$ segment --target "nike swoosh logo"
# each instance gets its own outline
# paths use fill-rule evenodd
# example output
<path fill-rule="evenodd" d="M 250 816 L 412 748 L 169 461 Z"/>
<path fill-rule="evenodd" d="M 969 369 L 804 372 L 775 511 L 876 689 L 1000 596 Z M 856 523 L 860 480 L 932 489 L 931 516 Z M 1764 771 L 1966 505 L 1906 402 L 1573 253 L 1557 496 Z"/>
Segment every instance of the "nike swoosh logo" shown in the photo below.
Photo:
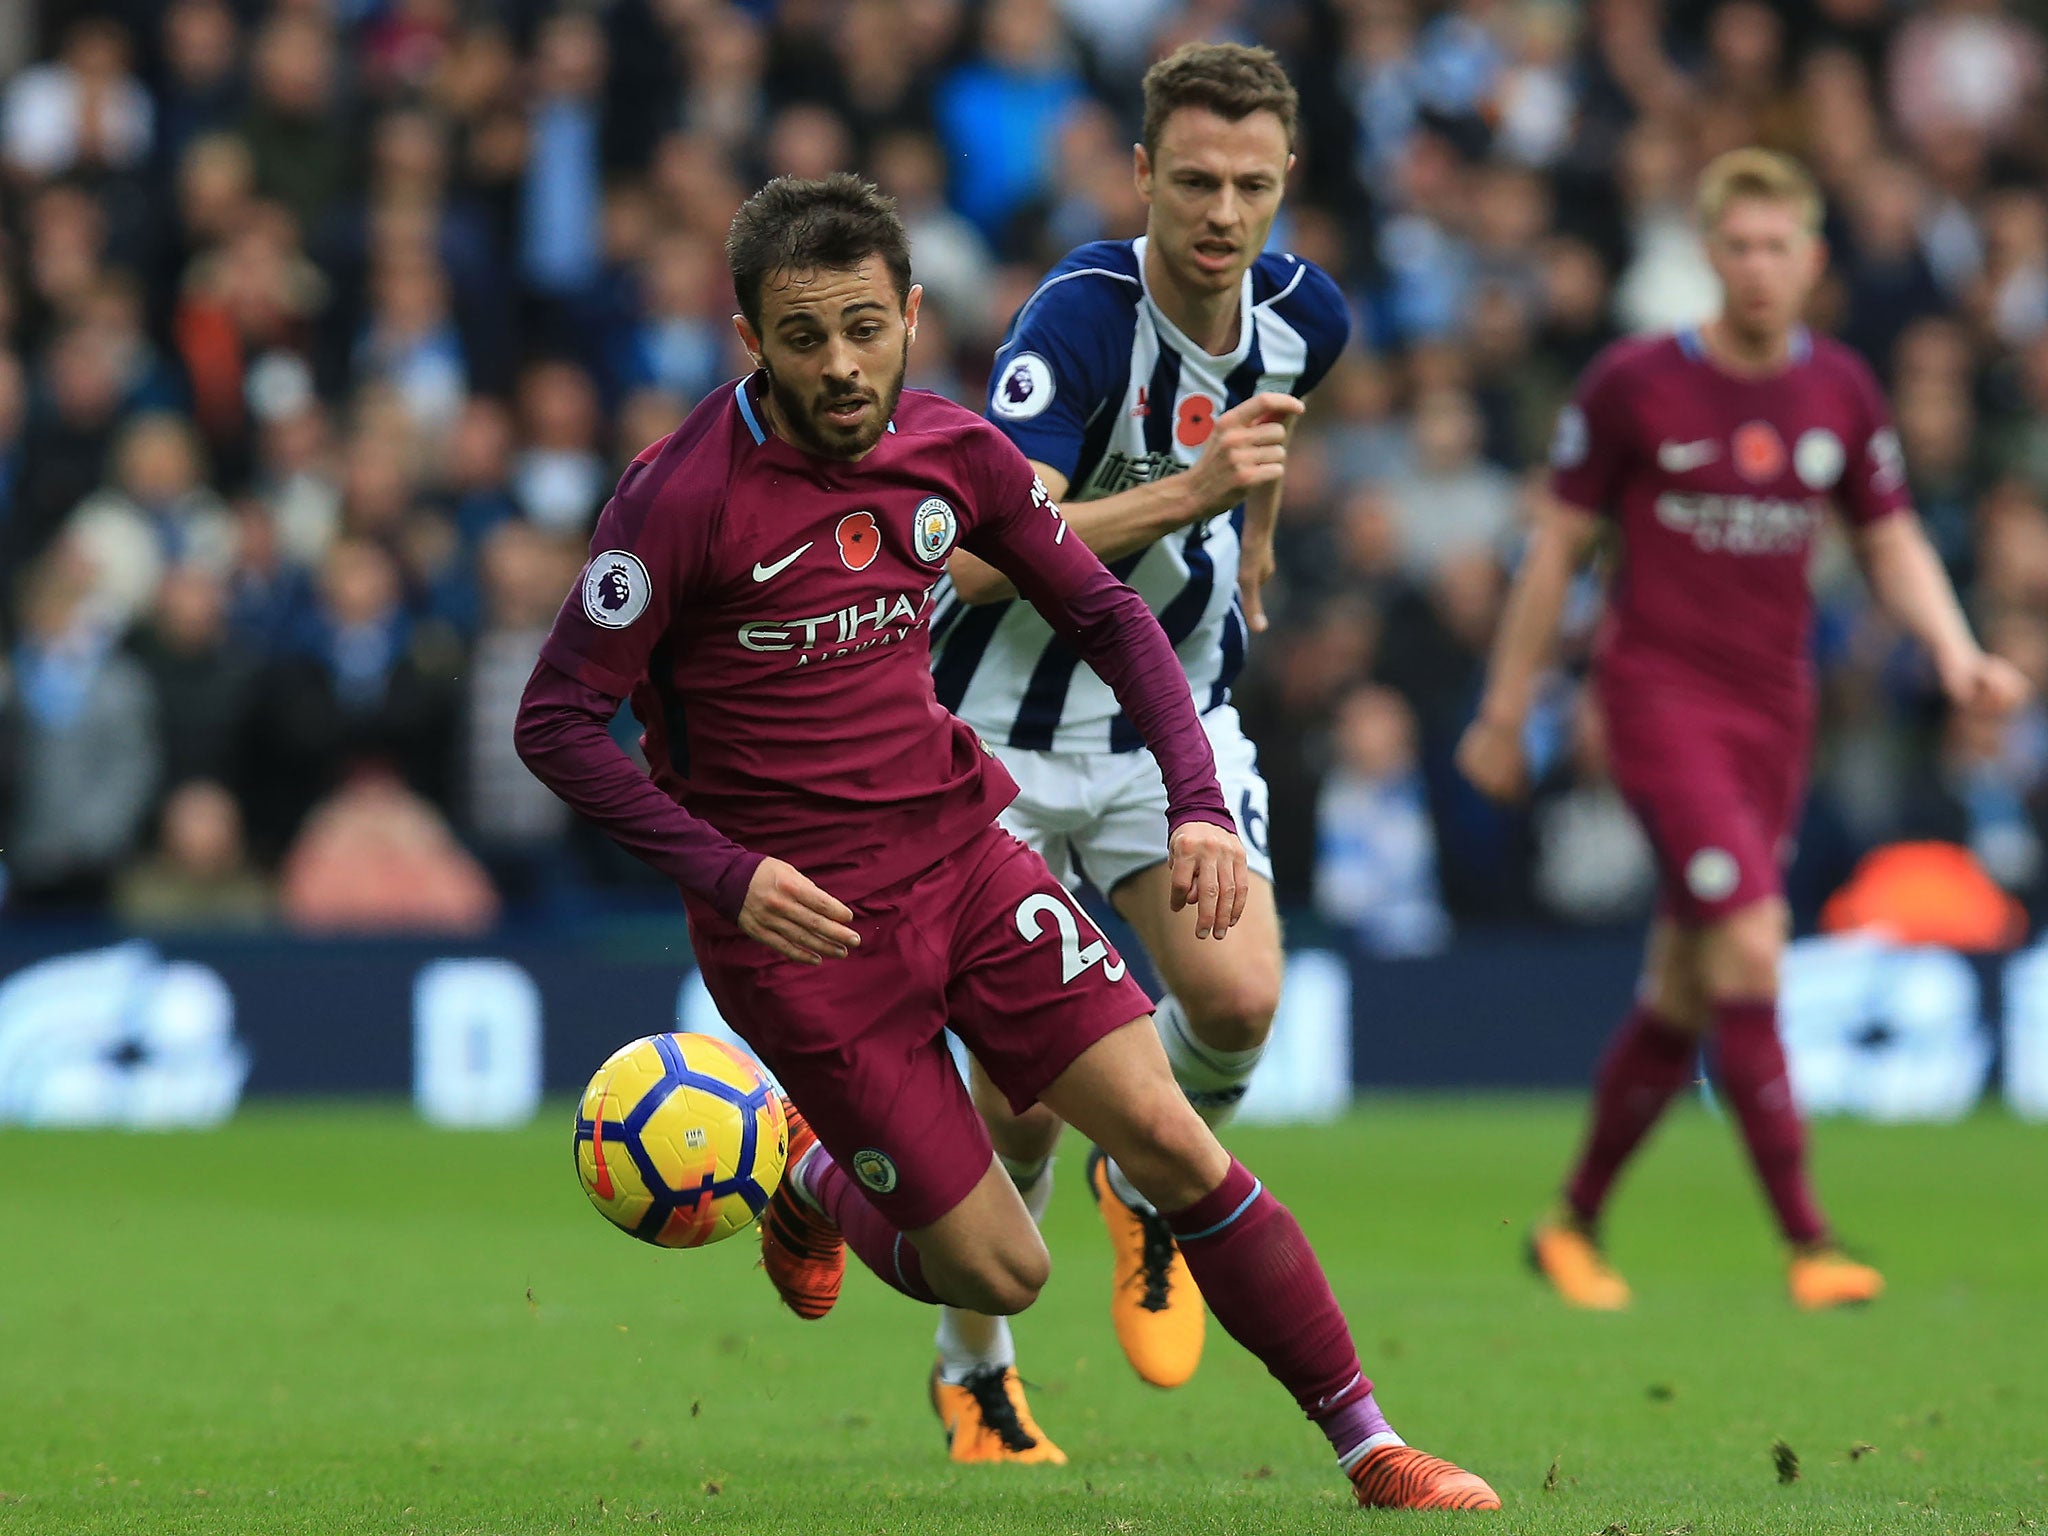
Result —
<path fill-rule="evenodd" d="M 1719 445 L 1711 439 L 1687 443 L 1665 442 L 1660 445 L 1657 455 L 1659 467 L 1667 473 L 1680 474 L 1703 466 L 1719 457 Z"/>
<path fill-rule="evenodd" d="M 780 560 L 771 564 L 755 563 L 752 574 L 753 580 L 758 583 L 765 582 L 778 575 L 813 546 L 814 541 L 809 541 Z"/>

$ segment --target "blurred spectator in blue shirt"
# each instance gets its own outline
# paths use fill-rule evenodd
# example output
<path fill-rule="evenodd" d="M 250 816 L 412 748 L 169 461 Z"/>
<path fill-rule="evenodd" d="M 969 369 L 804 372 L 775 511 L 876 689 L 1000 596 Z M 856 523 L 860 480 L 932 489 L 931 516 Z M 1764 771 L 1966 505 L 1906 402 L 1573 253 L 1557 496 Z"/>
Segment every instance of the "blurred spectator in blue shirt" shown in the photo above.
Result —
<path fill-rule="evenodd" d="M 245 90 L 240 58 L 242 42 L 240 24 L 228 0 L 172 0 L 163 13 L 160 36 L 162 61 L 156 141 L 157 164 L 167 170 L 177 167 L 188 145 L 197 137 L 229 129 L 243 113 Z"/>
<path fill-rule="evenodd" d="M 522 221 L 521 267 L 528 286 L 545 297 L 562 300 L 580 295 L 596 282 L 601 268 L 600 118 L 607 59 L 604 32 L 595 18 L 578 10 L 550 16 L 537 35 L 533 98 L 529 111 L 529 142 Z"/>
<path fill-rule="evenodd" d="M 1426 130 L 1408 135 L 1395 166 L 1394 208 L 1381 226 L 1378 251 L 1387 279 L 1387 318 L 1397 341 L 1435 340 L 1453 334 L 1462 322 L 1474 276 L 1474 256 L 1463 230 L 1471 215 L 1471 179 L 1459 148 L 1444 134 Z"/>
<path fill-rule="evenodd" d="M 1507 59 L 1500 40 L 1489 23 L 1488 13 L 1500 10 L 1493 0 L 1462 0 L 1437 14 L 1422 31 L 1415 50 L 1415 84 L 1418 96 L 1429 109 L 1449 116 L 1479 117 L 1492 107 L 1495 85 Z"/>
<path fill-rule="evenodd" d="M 1414 19 L 1411 7 L 1396 0 L 1377 0 L 1359 7 L 1356 22 L 1349 32 L 1350 49 L 1341 69 L 1357 131 L 1355 167 L 1358 180 L 1377 193 L 1393 191 L 1398 168 L 1419 115 L 1421 82 L 1414 56 Z"/>
<path fill-rule="evenodd" d="M 1140 77 L 1151 60 L 1162 28 L 1173 19 L 1179 7 L 1174 0 L 1060 0 L 1060 9 L 1068 25 L 1087 42 L 1104 73 Z"/>
<path fill-rule="evenodd" d="M 1976 445 L 1978 420 L 1975 404 L 1967 391 L 1948 389 L 1926 382 L 1912 382 L 1896 391 L 1894 409 L 1915 509 L 1952 577 L 1965 586 L 1970 578 L 1974 510 L 1984 487 Z"/>
<path fill-rule="evenodd" d="M 1053 188 L 1044 200 L 1043 237 L 1039 255 L 1046 265 L 1054 264 L 1071 249 L 1096 240 L 1133 238 L 1145 232 L 1147 210 L 1135 187 L 1128 136 L 1114 115 L 1101 105 L 1087 102 L 1068 115 L 1057 135 L 1057 165 Z"/>
<path fill-rule="evenodd" d="M 1410 957 L 1436 953 L 1450 941 L 1450 923 L 1442 905 L 1436 869 L 1436 843 L 1418 752 L 1415 717 L 1404 699 L 1388 687 L 1364 687 L 1339 701 L 1331 731 L 1331 765 L 1317 801 L 1318 839 L 1314 903 L 1320 916 L 1353 936 L 1366 953 L 1379 957 Z"/>
<path fill-rule="evenodd" d="M 513 499 L 525 517 L 554 534 L 585 534 L 617 478 L 598 449 L 600 418 L 598 396 L 589 375 L 572 362 L 545 359 L 530 366 L 520 378 L 519 413 L 528 447 L 515 457 L 511 485 Z"/>
<path fill-rule="evenodd" d="M 291 557 L 281 539 L 279 529 L 267 506 L 253 496 L 236 503 L 236 563 L 228 578 L 229 622 L 238 642 L 266 662 L 287 653 L 295 643 L 313 599 L 309 565 Z"/>
<path fill-rule="evenodd" d="M 1974 711 L 1952 710 L 1945 721 L 1940 746 L 1930 770 L 1908 795 L 1905 829 L 1909 835 L 1933 836 L 1967 847 L 1991 877 L 2010 892 L 2036 887 L 2043 867 L 2044 839 L 2034 795 L 2039 767 L 2007 749 L 2008 722 Z"/>
<path fill-rule="evenodd" d="M 1591 688 L 1581 689 L 1571 710 L 1569 748 L 1535 791 L 1532 809 L 1534 895 L 1541 910 L 1565 923 L 1591 925 L 1635 921 L 1648 913 L 1655 893 L 1656 871 L 1653 853 L 1641 826 L 1612 781 L 1604 723 Z"/>
<path fill-rule="evenodd" d="M 1924 187 L 1917 173 L 1905 162 L 1888 159 L 1865 165 L 1850 191 L 1847 247 L 1837 255 L 1845 309 L 1838 335 L 1861 353 L 1881 378 L 1888 374 L 1897 338 L 1916 320 L 1942 311 L 1942 296 L 1921 242 L 1920 227 L 1926 203 Z"/>
<path fill-rule="evenodd" d="M 307 397 L 293 409 L 283 410 L 265 421 L 253 483 L 275 526 L 275 540 L 284 559 L 309 570 L 319 563 L 339 529 L 342 515 L 341 472 L 331 416 L 317 400 Z"/>
<path fill-rule="evenodd" d="M 356 349 L 355 372 L 365 382 L 389 386 L 401 400 L 414 428 L 434 442 L 444 437 L 459 415 L 469 387 L 469 369 L 461 336 L 453 317 L 446 275 L 432 251 L 416 249 L 389 253 L 373 265 L 368 325 Z"/>
<path fill-rule="evenodd" d="M 721 255 L 694 233 L 675 231 L 655 237 L 637 273 L 638 313 L 613 340 L 609 365 L 615 392 L 624 393 L 650 386 L 694 402 L 725 378 L 731 306 Z"/>
<path fill-rule="evenodd" d="M 509 409 L 501 401 L 477 395 L 466 403 L 449 439 L 443 495 L 458 532 L 471 551 L 475 551 L 498 525 L 521 515 L 508 487 L 515 432 Z"/>
<path fill-rule="evenodd" d="M 936 104 L 938 121 L 949 151 L 953 202 L 993 242 L 1003 242 L 1013 212 L 1046 187 L 1057 130 L 1083 93 L 1050 0 L 993 0 L 983 16 L 982 55 L 956 68 L 940 86 Z"/>
<path fill-rule="evenodd" d="M 66 523 L 64 537 L 85 555 L 93 571 L 91 602 L 97 616 L 115 636 L 123 635 L 153 600 L 165 572 L 175 565 L 192 565 L 222 577 L 233 565 L 235 529 L 224 503 L 207 482 L 199 446 L 187 420 L 173 413 L 137 415 L 125 426 L 116 445 L 110 483 L 83 501 Z"/>
<path fill-rule="evenodd" d="M 2048 330 L 2048 200 L 2031 187 L 2007 187 L 1994 192 L 1983 204 L 1979 213 L 1984 234 L 1984 266 L 1966 298 L 1966 305 L 1997 340 L 2017 350 Z"/>
<path fill-rule="evenodd" d="M 329 221 L 323 241 L 323 260 L 351 305 L 374 300 L 379 263 L 401 255 L 430 258 L 445 276 L 447 312 L 458 330 L 467 373 L 479 387 L 502 388 L 508 383 L 513 321 L 509 272 L 494 244 L 490 219 L 476 198 L 451 187 L 451 153 L 446 126 L 431 112 L 409 107 L 388 110 L 378 119 L 372 135 L 369 183 L 362 197 Z"/>
<path fill-rule="evenodd" d="M 3 844 L 13 906 L 35 910 L 91 910 L 104 904 L 117 868 L 136 848 L 159 776 L 158 715 L 148 677 L 139 665 L 116 649 L 115 638 L 92 610 L 90 564 L 81 552 L 61 545 L 36 566 L 23 588 L 22 638 L 13 655 L 11 695 L 4 700 L 11 741 L 12 822 Z"/>
<path fill-rule="evenodd" d="M 944 151 L 927 132 L 904 131 L 880 139 L 871 154 L 876 183 L 896 201 L 915 253 L 917 279 L 925 288 L 927 304 L 938 303 L 966 337 L 989 340 L 991 327 L 998 329 L 1009 317 L 991 314 L 993 266 L 988 247 L 976 227 L 946 204 Z"/>
<path fill-rule="evenodd" d="M 367 765 L 388 766 L 420 793 L 446 801 L 456 712 L 451 682 L 414 648 L 399 564 L 385 548 L 366 539 L 345 538 L 334 544 L 318 577 L 315 603 L 300 629 L 298 647 L 272 667 L 261 690 L 262 730 L 256 733 L 257 769 L 251 776 L 251 820 L 275 850 L 318 799 Z"/>

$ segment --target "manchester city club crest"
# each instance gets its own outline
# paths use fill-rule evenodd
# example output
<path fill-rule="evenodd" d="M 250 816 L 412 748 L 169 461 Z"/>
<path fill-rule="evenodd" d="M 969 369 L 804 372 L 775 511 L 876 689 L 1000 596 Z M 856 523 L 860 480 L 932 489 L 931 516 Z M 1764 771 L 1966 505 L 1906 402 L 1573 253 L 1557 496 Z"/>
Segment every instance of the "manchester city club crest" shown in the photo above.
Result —
<path fill-rule="evenodd" d="M 918 556 L 929 564 L 942 561 L 953 545 L 957 535 L 957 516 L 947 501 L 937 496 L 923 501 L 916 510 L 913 523 L 913 543 Z"/>
<path fill-rule="evenodd" d="M 879 1194 L 887 1194 L 898 1186 L 898 1173 L 893 1161 L 879 1149 L 867 1148 L 855 1153 L 851 1161 L 854 1174 L 867 1189 Z"/>
<path fill-rule="evenodd" d="M 1824 428 L 1813 428 L 1802 434 L 1795 445 L 1793 456 L 1794 468 L 1800 479 L 1808 488 L 1816 491 L 1830 489 L 1840 480 L 1844 468 L 1846 456 L 1842 442 L 1834 433 Z"/>

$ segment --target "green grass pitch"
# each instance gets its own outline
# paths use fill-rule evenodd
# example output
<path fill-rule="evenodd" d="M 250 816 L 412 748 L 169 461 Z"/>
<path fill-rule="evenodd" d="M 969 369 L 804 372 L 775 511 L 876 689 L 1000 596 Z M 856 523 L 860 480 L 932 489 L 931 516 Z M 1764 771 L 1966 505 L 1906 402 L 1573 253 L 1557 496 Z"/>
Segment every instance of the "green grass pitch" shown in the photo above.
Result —
<path fill-rule="evenodd" d="M 1069 1468 L 951 1468 L 924 1399 L 930 1317 L 861 1274 L 825 1322 L 805 1325 L 778 1310 L 747 1236 L 705 1253 L 657 1253 L 614 1232 L 585 1204 L 571 1170 L 566 1106 L 516 1135 L 432 1132 L 399 1106 L 262 1105 L 214 1135 L 0 1133 L 0 1531 L 122 1533 L 558 1532 L 699 1527 L 730 1532 L 1426 1532 L 1478 1524 L 1516 1533 L 2048 1532 L 2048 1130 L 1992 1114 L 1943 1128 L 1818 1127 L 1819 1180 L 1842 1229 L 1889 1270 L 1893 1294 L 1862 1313 L 1805 1318 L 1790 1311 L 1760 1205 L 1725 1126 L 1690 1108 L 1668 1125 L 1616 1203 L 1611 1248 L 1639 1294 L 1627 1316 L 1568 1315 L 1520 1269 L 1520 1241 L 1577 1135 L 1577 1106 L 1552 1099 L 1369 1102 L 1334 1130 L 1240 1130 L 1233 1139 L 1317 1241 L 1387 1409 L 1410 1439 L 1482 1470 L 1504 1495 L 1503 1516 L 1361 1515 L 1293 1406 L 1213 1324 L 1205 1366 L 1189 1388 L 1165 1395 L 1139 1385 L 1119 1356 L 1103 1308 L 1107 1259 L 1070 1143 L 1049 1224 L 1055 1279 L 1018 1332 L 1039 1418 L 1073 1457 Z M 1781 1484 L 1772 1464 L 1777 1441 L 1797 1452 L 1799 1479 Z"/>

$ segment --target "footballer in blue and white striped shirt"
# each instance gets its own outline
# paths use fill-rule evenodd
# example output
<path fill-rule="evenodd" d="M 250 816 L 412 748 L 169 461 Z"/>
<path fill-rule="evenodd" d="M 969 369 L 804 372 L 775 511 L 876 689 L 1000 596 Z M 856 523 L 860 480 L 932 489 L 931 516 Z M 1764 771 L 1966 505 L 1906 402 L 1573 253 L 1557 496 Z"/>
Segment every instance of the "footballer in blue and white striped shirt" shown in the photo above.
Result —
<path fill-rule="evenodd" d="M 1333 278 L 1307 260 L 1266 248 L 1292 163 L 1298 101 L 1272 53 L 1233 45 L 1188 45 L 1147 73 L 1143 140 L 1133 153 L 1137 187 L 1149 210 L 1143 238 L 1082 245 L 1055 267 L 1018 311 L 993 362 L 987 415 L 1031 460 L 1076 533 L 1153 607 L 1185 670 L 1256 877 L 1244 919 L 1221 943 L 1198 941 L 1186 916 L 1172 912 L 1161 847 L 1167 800 L 1157 768 L 1106 686 L 989 565 L 956 550 L 934 612 L 932 653 L 938 700 L 977 730 L 1022 788 L 1002 822 L 1070 882 L 1093 882 L 1137 932 L 1167 989 L 1156 1014 L 1166 1053 L 1183 1091 L 1213 1126 L 1241 1100 L 1277 1008 L 1283 958 L 1266 835 L 1267 792 L 1229 696 L 1251 633 L 1263 628 L 1258 588 L 1272 570 L 1272 544 L 1291 426 L 1349 338 L 1348 308 Z M 1087 1173 L 1117 1251 L 1112 1309 L 1119 1339 L 1141 1377 L 1163 1387 L 1192 1375 L 1202 1347 L 1204 1305 L 1162 1219 L 1098 1151 Z M 959 1459 L 1054 1459 L 1058 1454 L 1032 1424 L 1010 1448 L 967 1389 L 1015 1366 L 1013 1344 L 1004 1322 L 949 1311 L 941 1322 L 934 1394 Z M 1018 1118 L 980 1081 L 976 1088 L 997 1147 L 1032 1212 L 1045 1209 L 1058 1122 L 1041 1105 Z"/>

